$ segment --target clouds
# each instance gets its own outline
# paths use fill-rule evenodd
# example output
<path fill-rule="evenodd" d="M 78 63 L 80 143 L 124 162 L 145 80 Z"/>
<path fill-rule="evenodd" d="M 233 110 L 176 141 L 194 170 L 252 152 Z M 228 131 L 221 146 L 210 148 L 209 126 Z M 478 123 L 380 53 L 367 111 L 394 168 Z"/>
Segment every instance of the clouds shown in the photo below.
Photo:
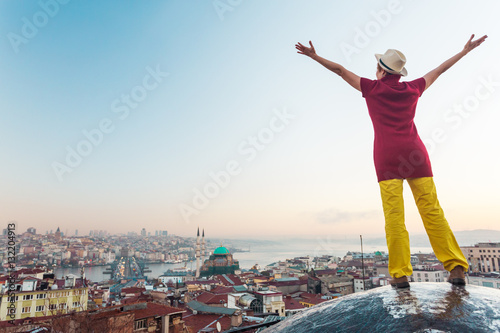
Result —
<path fill-rule="evenodd" d="M 351 222 L 360 222 L 372 219 L 382 218 L 381 211 L 374 210 L 356 211 L 342 211 L 337 209 L 332 208 L 315 214 L 316 221 L 322 224 L 341 224 Z"/>

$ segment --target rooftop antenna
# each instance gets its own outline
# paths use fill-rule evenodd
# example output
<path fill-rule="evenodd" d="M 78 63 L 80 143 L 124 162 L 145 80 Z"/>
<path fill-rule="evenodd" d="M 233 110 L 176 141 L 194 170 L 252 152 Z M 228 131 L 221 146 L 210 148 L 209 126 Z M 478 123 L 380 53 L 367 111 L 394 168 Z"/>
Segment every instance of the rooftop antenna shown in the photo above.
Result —
<path fill-rule="evenodd" d="M 361 248 L 362 270 L 363 292 L 365 289 L 365 282 L 364 267 L 364 263 L 363 246 L 362 235 L 360 235 Z"/>

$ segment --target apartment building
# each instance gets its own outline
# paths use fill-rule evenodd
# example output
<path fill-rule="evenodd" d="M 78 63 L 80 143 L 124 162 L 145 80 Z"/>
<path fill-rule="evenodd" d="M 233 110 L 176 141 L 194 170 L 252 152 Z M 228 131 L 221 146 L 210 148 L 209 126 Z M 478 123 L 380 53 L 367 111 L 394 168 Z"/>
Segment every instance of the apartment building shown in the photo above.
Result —
<path fill-rule="evenodd" d="M 53 274 L 44 274 L 42 279 L 31 277 L 25 277 L 16 279 L 12 284 L 2 284 L 0 291 L 0 321 L 49 316 L 87 310 L 88 296 L 88 288 L 84 280 L 73 275 L 69 275 L 62 279 L 55 279 Z"/>
<path fill-rule="evenodd" d="M 411 280 L 415 282 L 446 282 L 449 275 L 448 271 L 443 270 L 427 269 L 414 269 L 413 271 L 413 275 L 411 276 Z"/>
<path fill-rule="evenodd" d="M 469 264 L 469 272 L 480 273 L 500 272 L 500 243 L 479 243 L 473 246 L 467 246 L 461 247 L 462 252 L 467 259 Z"/>

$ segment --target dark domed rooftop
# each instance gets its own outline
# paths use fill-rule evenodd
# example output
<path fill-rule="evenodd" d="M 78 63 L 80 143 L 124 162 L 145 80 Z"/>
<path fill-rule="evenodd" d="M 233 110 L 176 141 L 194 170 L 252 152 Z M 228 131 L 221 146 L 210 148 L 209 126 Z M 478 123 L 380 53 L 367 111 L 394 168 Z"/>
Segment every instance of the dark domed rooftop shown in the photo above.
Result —
<path fill-rule="evenodd" d="M 377 288 L 365 292 L 353 294 L 320 304 L 297 314 L 263 331 L 266 333 L 277 332 L 287 333 L 364 332 L 500 332 L 500 290 L 469 285 L 464 288 L 453 286 L 447 283 L 411 283 L 411 289 L 398 291 L 389 286 Z"/>

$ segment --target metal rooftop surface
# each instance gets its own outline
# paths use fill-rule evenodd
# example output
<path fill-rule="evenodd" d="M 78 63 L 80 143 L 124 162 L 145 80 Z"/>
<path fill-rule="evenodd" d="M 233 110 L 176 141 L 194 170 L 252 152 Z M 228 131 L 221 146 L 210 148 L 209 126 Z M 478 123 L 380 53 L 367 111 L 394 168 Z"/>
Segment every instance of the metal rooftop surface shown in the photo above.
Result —
<path fill-rule="evenodd" d="M 187 302 L 187 306 L 193 310 L 196 311 L 204 313 L 221 314 L 232 315 L 238 310 L 234 309 L 227 308 L 221 307 L 209 306 L 196 301 L 192 301 L 188 303 Z"/>
<path fill-rule="evenodd" d="M 500 332 L 500 290 L 469 285 L 464 288 L 455 287 L 448 283 L 411 283 L 411 288 L 406 290 L 398 291 L 389 286 L 373 289 L 366 292 L 353 294 L 323 303 L 301 312 L 263 331 L 267 333 L 299 333 L 306 332 L 310 333 L 339 332 Z"/>

